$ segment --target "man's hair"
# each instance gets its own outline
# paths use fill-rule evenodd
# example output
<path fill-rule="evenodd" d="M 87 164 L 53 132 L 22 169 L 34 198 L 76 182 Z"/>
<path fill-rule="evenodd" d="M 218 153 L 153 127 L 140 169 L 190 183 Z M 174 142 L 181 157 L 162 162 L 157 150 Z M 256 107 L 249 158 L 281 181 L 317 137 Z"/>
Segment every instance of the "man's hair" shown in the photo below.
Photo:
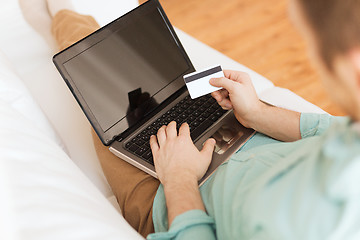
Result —
<path fill-rule="evenodd" d="M 333 62 L 337 56 L 344 54 L 352 48 L 356 47 L 360 47 L 360 0 L 297 0 L 299 4 L 307 22 L 310 26 L 315 36 L 316 43 L 317 43 L 320 55 L 329 70 L 332 70 L 333 66 Z"/>

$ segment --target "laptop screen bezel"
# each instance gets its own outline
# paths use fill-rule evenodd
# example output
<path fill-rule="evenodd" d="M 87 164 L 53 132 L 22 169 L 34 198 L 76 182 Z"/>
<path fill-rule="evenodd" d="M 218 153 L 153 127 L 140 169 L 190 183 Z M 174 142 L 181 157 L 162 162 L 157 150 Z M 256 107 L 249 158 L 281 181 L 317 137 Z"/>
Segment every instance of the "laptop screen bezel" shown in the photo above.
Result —
<path fill-rule="evenodd" d="M 106 130 L 103 130 L 89 107 L 79 91 L 71 77 L 67 72 L 64 66 L 65 63 L 79 54 L 85 51 L 109 36 L 114 33 L 117 29 L 119 27 L 135 18 L 139 17 L 146 12 L 155 9 L 157 9 L 161 14 L 165 23 L 168 27 L 168 29 L 172 36 L 189 67 L 184 73 L 172 82 L 172 84 L 179 83 L 183 80 L 182 76 L 195 70 L 188 56 L 171 24 L 158 0 L 150 0 L 122 16 L 72 45 L 58 53 L 53 57 L 53 61 L 58 70 L 89 121 L 104 145 L 109 145 L 120 135 L 134 128 L 134 126 L 129 126 L 123 121 L 119 121 L 110 128 Z M 164 95 L 159 97 L 165 100 L 171 96 L 165 96 L 166 92 L 166 87 L 158 93 Z M 161 103 L 159 107 L 164 106 Z M 183 82 L 182 86 L 186 85 Z"/>

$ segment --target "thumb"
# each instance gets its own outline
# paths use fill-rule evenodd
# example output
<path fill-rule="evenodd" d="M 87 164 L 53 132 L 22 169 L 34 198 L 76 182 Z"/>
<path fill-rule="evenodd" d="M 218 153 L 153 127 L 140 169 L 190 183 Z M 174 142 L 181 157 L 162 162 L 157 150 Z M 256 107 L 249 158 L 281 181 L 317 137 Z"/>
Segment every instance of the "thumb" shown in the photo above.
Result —
<path fill-rule="evenodd" d="M 210 79 L 209 83 L 213 86 L 216 87 L 221 87 L 225 88 L 228 92 L 232 92 L 232 91 L 234 87 L 235 82 L 231 80 L 224 77 L 220 77 L 222 78 L 214 78 Z"/>
<path fill-rule="evenodd" d="M 203 147 L 201 151 L 201 153 L 207 155 L 210 159 L 211 157 L 216 143 L 215 139 L 211 138 L 207 140 L 203 146 Z"/>

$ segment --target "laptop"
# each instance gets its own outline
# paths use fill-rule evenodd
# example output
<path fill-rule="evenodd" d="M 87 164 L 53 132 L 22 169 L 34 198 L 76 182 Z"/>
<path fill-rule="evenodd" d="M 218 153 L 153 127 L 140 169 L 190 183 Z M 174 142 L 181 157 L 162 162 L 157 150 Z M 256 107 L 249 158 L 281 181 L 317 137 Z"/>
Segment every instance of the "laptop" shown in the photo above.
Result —
<path fill-rule="evenodd" d="M 157 178 L 149 142 L 150 136 L 156 133 L 161 126 L 166 125 L 172 121 L 176 121 L 178 127 L 185 122 L 189 124 L 191 132 L 191 137 L 197 148 L 201 150 L 203 143 L 212 136 L 216 141 L 216 145 L 211 163 L 204 177 L 199 181 L 200 185 L 225 161 L 235 152 L 254 134 L 254 130 L 246 128 L 237 121 L 232 111 L 223 110 L 209 94 L 195 99 L 191 99 L 184 82 L 183 75 L 196 71 L 158 0 L 149 0 L 143 4 L 57 54 L 53 58 L 54 63 L 72 93 L 104 145 L 109 146 L 109 150 L 115 155 L 151 175 Z"/>

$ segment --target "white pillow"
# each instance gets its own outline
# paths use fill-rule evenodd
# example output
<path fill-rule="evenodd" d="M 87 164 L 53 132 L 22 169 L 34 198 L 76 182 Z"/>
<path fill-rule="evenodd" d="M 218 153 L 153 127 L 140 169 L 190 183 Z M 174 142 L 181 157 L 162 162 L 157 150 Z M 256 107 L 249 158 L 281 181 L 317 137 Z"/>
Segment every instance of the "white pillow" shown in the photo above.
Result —
<path fill-rule="evenodd" d="M 9 104 L 37 127 L 39 131 L 40 131 L 52 138 L 55 141 L 65 150 L 65 147 L 58 135 L 56 133 L 48 120 L 32 97 L 27 89 L 16 73 L 13 67 L 10 63 L 5 55 L 0 51 L 0 99 L 8 103 Z"/>
<path fill-rule="evenodd" d="M 0 38 L 0 49 L 7 57 L 18 73 L 22 82 L 27 88 L 31 94 L 33 99 L 40 107 L 66 146 L 68 154 L 72 160 L 89 178 L 103 193 L 107 197 L 113 196 L 102 170 L 94 147 L 90 130 L 91 126 L 82 111 L 55 67 L 51 60 L 54 53 L 41 36 L 28 25 L 23 16 L 17 0 L 1 0 L 0 17 L 0 29 L 4 34 Z M 31 1 L 33 4 L 33 9 L 40 9 L 44 1 Z M 93 4 L 97 0 L 91 0 L 88 4 Z"/>
<path fill-rule="evenodd" d="M 0 181 L 1 185 L 0 198 L 0 239 L 23 239 L 30 240 L 54 239 L 64 240 L 75 239 L 79 240 L 84 239 L 143 239 L 140 235 L 131 227 L 99 191 L 85 176 L 58 145 L 49 136 L 44 134 L 30 121 L 21 114 L 12 108 L 10 104 L 0 100 Z"/>

